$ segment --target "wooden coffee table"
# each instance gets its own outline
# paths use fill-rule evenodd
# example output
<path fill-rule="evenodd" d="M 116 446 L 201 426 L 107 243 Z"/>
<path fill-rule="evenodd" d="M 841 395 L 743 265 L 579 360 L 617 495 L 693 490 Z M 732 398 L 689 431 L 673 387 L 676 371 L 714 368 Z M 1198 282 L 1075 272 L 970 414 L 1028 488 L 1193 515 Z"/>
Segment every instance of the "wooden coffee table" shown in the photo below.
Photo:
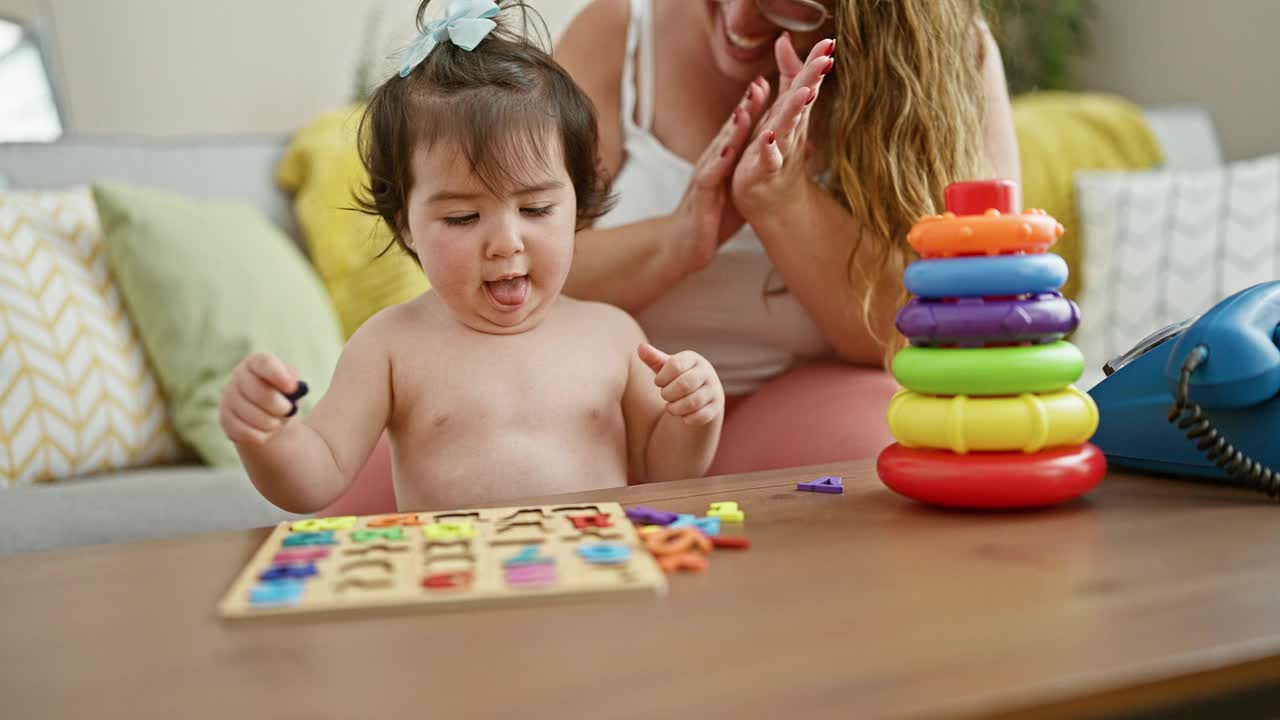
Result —
<path fill-rule="evenodd" d="M 262 619 L 227 623 L 215 617 L 215 603 L 267 532 L 258 530 L 0 559 L 0 716 L 10 718 L 197 717 L 378 718 L 634 718 L 1082 717 L 1135 711 L 1258 687 L 1280 678 L 1280 507 L 1246 492 L 1115 473 L 1084 500 L 1042 512 L 1003 514 L 941 512 L 907 502 L 882 487 L 867 461 L 561 496 L 548 502 L 610 500 L 702 514 L 712 500 L 736 500 L 746 512 L 752 550 L 715 552 L 707 574 L 674 577 L 666 598 L 431 615 L 411 613 L 351 619 Z M 795 483 L 830 473 L 845 477 L 843 495 L 796 492 Z"/>

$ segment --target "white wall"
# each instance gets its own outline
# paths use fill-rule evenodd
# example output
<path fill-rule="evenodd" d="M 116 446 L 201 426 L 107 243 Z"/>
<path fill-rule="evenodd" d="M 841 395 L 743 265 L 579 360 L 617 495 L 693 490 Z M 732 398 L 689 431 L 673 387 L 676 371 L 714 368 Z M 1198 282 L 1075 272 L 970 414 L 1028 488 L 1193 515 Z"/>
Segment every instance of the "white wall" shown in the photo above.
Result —
<path fill-rule="evenodd" d="M 57 40 L 51 64 L 60 81 L 68 131 L 83 134 L 140 133 L 154 135 L 257 132 L 288 132 L 315 114 L 347 102 L 351 96 L 368 14 L 381 12 L 381 24 L 375 29 L 383 68 L 390 72 L 392 54 L 412 37 L 417 0 L 0 0 L 0 14 L 28 20 L 37 19 L 53 30 Z M 531 0 L 554 31 L 560 30 L 583 0 Z M 443 10 L 446 0 L 434 0 L 432 10 Z"/>
<path fill-rule="evenodd" d="M 1098 0 L 1099 17 L 1094 26 L 1095 40 L 1092 55 L 1082 61 L 1078 78 L 1084 87 L 1118 93 L 1139 103 L 1164 105 L 1191 104 L 1207 107 L 1213 116 L 1226 156 L 1234 160 L 1280 151 L 1280 45 L 1276 41 L 1276 32 L 1280 27 L 1280 3 L 1276 0 Z"/>

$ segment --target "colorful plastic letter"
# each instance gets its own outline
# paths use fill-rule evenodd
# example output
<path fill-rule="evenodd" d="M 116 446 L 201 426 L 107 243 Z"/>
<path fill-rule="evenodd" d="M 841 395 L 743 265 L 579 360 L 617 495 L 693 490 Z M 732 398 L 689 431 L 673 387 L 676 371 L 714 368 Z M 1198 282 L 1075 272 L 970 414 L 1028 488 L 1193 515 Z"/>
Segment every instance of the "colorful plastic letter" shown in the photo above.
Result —
<path fill-rule="evenodd" d="M 329 549 L 322 547 L 316 547 L 314 548 L 306 548 L 278 551 L 273 558 L 273 562 L 279 564 L 308 562 L 326 558 L 329 554 Z"/>
<path fill-rule="evenodd" d="M 285 580 L 301 580 L 316 575 L 318 571 L 313 561 L 300 564 L 292 564 L 274 565 L 261 572 L 258 579 L 265 582 Z"/>
<path fill-rule="evenodd" d="M 627 509 L 625 512 L 628 518 L 634 522 L 642 524 L 666 526 L 673 522 L 677 519 L 678 515 L 672 512 L 657 510 L 653 508 L 645 506 L 638 506 L 638 507 Z"/>
<path fill-rule="evenodd" d="M 704 555 L 694 552 L 686 552 L 666 555 L 657 557 L 657 563 L 664 572 L 669 574 L 679 571 L 703 572 L 707 569 L 708 561 Z"/>
<path fill-rule="evenodd" d="M 575 529 L 598 528 L 611 527 L 611 519 L 608 515 L 600 514 L 590 516 L 573 516 L 570 519 Z"/>
<path fill-rule="evenodd" d="M 557 583 L 558 575 L 555 564 L 546 564 L 539 563 L 507 567 L 505 575 L 508 583 L 514 585 L 541 585 Z"/>
<path fill-rule="evenodd" d="M 797 489 L 803 491 L 807 491 L 832 494 L 841 494 L 843 490 L 842 482 L 841 478 L 832 476 L 826 476 L 816 480 L 807 482 L 802 482 L 797 484 Z"/>
<path fill-rule="evenodd" d="M 422 526 L 424 537 L 429 540 L 453 540 L 470 539 L 476 536 L 476 529 L 471 523 L 461 522 L 438 522 Z"/>
<path fill-rule="evenodd" d="M 523 565 L 538 564 L 554 564 L 554 559 L 548 556 L 539 557 L 537 554 L 539 549 L 537 545 L 528 545 L 515 555 L 503 562 L 504 567 L 511 567 Z"/>
<path fill-rule="evenodd" d="M 340 517 L 320 518 L 312 518 L 296 521 L 291 524 L 291 530 L 295 532 L 312 532 L 346 530 L 354 527 L 357 519 L 355 516 L 344 516 Z"/>
<path fill-rule="evenodd" d="M 743 522 L 745 515 L 740 509 L 736 502 L 728 501 L 711 503 L 707 516 L 718 518 L 723 522 L 734 522 L 738 523 Z"/>
<path fill-rule="evenodd" d="M 250 589 L 249 602 L 256 606 L 284 605 L 297 603 L 301 598 L 304 587 L 303 582 L 296 580 L 284 580 L 286 581 L 261 583 Z"/>
<path fill-rule="evenodd" d="M 701 518 L 691 515 L 681 515 L 677 520 L 668 526 L 668 528 L 675 529 L 689 527 L 695 528 L 708 537 L 718 535 L 720 531 L 721 521 L 720 517 L 709 517 Z"/>
<path fill-rule="evenodd" d="M 706 535 L 692 528 L 678 528 L 674 529 L 667 527 L 644 535 L 643 541 L 647 549 L 653 554 L 658 556 L 672 554 L 678 554 L 693 551 L 710 552 L 712 548 L 712 543 Z"/>
<path fill-rule="evenodd" d="M 630 557 L 631 550 L 628 546 L 620 543 L 591 543 L 593 544 L 580 545 L 577 549 L 577 553 L 588 562 L 608 565 L 622 563 Z"/>
<path fill-rule="evenodd" d="M 320 532 L 303 532 L 295 533 L 285 537 L 282 542 L 282 546 L 287 547 L 330 545 L 336 544 L 333 531 L 324 531 Z"/>
<path fill-rule="evenodd" d="M 470 586 L 473 580 L 473 575 L 470 570 L 454 572 L 430 574 L 423 579 L 423 586 L 428 589 L 464 589 Z"/>
<path fill-rule="evenodd" d="M 397 526 L 385 528 L 355 530 L 352 534 L 352 540 L 357 543 L 365 543 L 377 540 L 394 541 L 406 539 L 402 527 Z"/>
<path fill-rule="evenodd" d="M 372 528 L 402 527 L 413 526 L 420 526 L 422 523 L 416 514 L 395 514 L 382 516 L 370 519 L 367 524 L 367 527 Z"/>

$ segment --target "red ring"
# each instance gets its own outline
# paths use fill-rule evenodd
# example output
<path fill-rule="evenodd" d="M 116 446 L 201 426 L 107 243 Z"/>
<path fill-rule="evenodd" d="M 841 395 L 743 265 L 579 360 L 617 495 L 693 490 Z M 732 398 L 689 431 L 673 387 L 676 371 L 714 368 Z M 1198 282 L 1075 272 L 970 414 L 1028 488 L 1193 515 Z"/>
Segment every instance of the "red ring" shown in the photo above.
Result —
<path fill-rule="evenodd" d="M 884 449 L 877 459 L 877 471 L 883 483 L 898 494 L 925 503 L 947 507 L 975 509 L 1014 509 L 1047 506 L 1078 497 L 1096 486 L 1106 474 L 1106 459 L 1098 447 L 1088 442 L 1080 445 L 1053 449 L 1030 454 L 1019 452 L 974 452 L 962 455 L 942 450 L 903 447 L 895 443 Z"/>

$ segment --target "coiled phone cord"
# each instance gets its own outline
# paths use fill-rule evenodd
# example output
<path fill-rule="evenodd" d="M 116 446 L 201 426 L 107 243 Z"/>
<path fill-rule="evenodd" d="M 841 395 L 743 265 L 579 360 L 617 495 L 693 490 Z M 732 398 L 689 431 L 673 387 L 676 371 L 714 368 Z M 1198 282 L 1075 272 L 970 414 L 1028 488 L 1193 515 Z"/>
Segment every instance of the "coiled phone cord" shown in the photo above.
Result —
<path fill-rule="evenodd" d="M 1265 494 L 1271 498 L 1280 498 L 1280 474 L 1250 458 L 1227 441 L 1203 414 L 1199 405 L 1189 399 L 1189 383 L 1191 375 L 1201 364 L 1207 355 L 1207 349 L 1202 345 L 1197 345 L 1187 356 L 1182 365 L 1179 384 L 1174 403 L 1168 412 L 1168 421 L 1184 431 L 1188 439 L 1196 442 L 1197 447 L 1214 465 L 1223 470 L 1235 481 Z"/>

